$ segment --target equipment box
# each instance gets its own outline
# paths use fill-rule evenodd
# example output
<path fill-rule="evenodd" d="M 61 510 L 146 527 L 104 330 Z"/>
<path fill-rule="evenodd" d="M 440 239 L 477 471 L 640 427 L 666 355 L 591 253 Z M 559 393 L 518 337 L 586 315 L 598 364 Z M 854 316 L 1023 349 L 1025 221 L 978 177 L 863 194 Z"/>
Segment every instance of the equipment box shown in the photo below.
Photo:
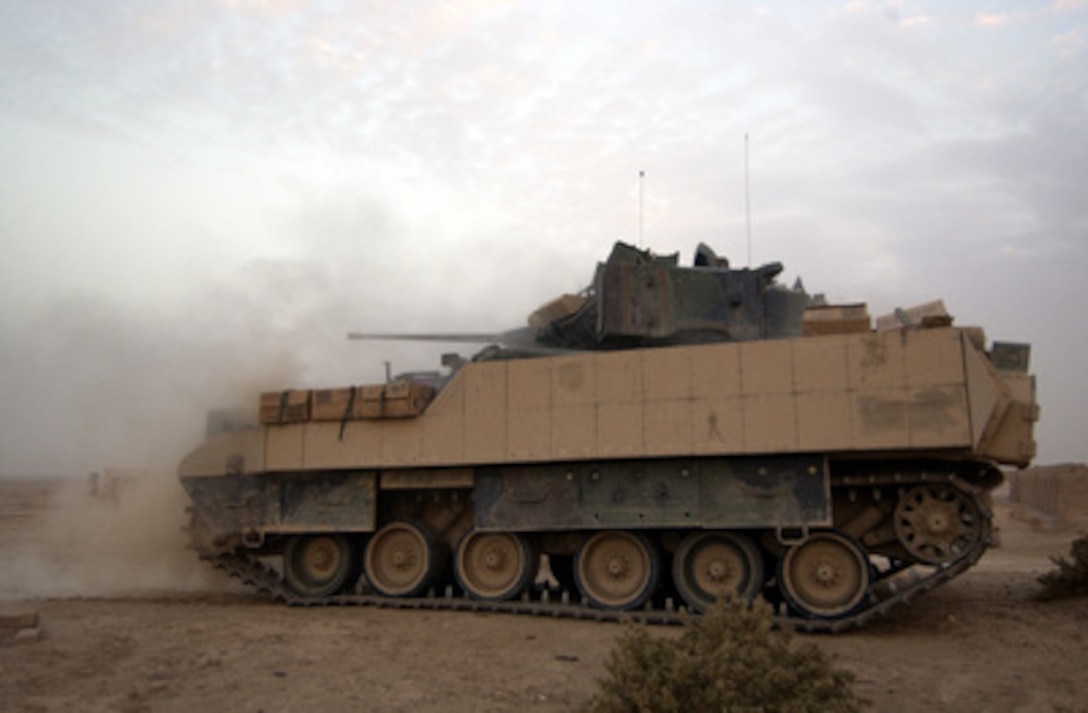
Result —
<path fill-rule="evenodd" d="M 381 385 L 360 387 L 362 398 L 361 417 L 369 419 L 398 418 L 409 418 L 419 416 L 434 397 L 435 389 L 431 386 L 408 380 L 400 380 Z"/>
<path fill-rule="evenodd" d="M 363 418 L 362 409 L 361 389 L 354 387 L 344 387 L 340 388 L 313 390 L 311 416 L 313 421 L 331 421 L 352 420 Z"/>
<path fill-rule="evenodd" d="M 283 424 L 304 422 L 310 419 L 311 394 L 309 390 L 290 390 L 279 392 L 266 392 L 261 394 L 259 418 L 262 424 Z"/>
<path fill-rule="evenodd" d="M 837 334 L 863 333 L 871 330 L 871 319 L 865 303 L 845 305 L 823 305 L 806 308 L 803 315 L 803 335 L 808 336 L 815 336 Z"/>

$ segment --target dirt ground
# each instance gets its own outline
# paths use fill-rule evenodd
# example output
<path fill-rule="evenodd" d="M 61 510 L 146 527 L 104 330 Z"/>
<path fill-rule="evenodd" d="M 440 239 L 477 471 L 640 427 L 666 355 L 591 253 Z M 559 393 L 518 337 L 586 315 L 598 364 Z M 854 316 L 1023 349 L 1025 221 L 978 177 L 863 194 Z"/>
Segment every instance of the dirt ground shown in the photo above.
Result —
<path fill-rule="evenodd" d="M 38 484 L 0 482 L 0 612 L 38 611 L 43 638 L 0 646 L 0 711 L 413 711 L 566 711 L 590 698 L 621 625 L 513 616 L 349 608 L 294 609 L 267 603 L 208 572 L 182 545 L 183 501 L 170 480 L 128 489 L 106 499 L 91 498 L 82 487 L 46 488 Z M 1048 556 L 1068 554 L 1070 542 L 1088 528 L 1088 522 L 1053 522 L 1014 505 L 998 504 L 1001 544 L 969 573 L 860 631 L 834 636 L 797 636 L 834 654 L 841 665 L 857 674 L 858 690 L 878 711 L 1088 711 L 1088 597 L 1040 603 L 1035 576 L 1052 568 Z M 656 627 L 659 636 L 676 636 L 677 628 Z"/>

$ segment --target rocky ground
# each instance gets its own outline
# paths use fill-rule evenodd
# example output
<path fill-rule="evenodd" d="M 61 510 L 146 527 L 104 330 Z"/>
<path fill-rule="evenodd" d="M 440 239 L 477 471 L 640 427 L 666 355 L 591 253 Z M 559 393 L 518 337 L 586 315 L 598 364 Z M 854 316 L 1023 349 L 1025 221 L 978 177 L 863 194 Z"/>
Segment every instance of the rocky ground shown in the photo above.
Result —
<path fill-rule="evenodd" d="M 0 711 L 413 711 L 566 711 L 590 698 L 621 625 L 510 616 L 355 608 L 297 609 L 269 604 L 217 578 L 184 550 L 180 532 L 184 507 L 173 481 L 140 484 L 106 498 L 90 498 L 82 484 L 61 488 L 16 482 L 0 483 L 0 613 L 38 612 L 41 630 L 0 646 Z M 806 636 L 857 675 L 859 692 L 879 711 L 1088 711 L 1088 598 L 1038 602 L 1036 576 L 1053 568 L 1048 556 L 1065 554 L 1088 523 L 1052 521 L 1020 506 L 998 505 L 1001 544 L 968 574 L 861 631 L 834 636 Z M 658 627 L 656 635 L 674 636 L 676 628 Z"/>

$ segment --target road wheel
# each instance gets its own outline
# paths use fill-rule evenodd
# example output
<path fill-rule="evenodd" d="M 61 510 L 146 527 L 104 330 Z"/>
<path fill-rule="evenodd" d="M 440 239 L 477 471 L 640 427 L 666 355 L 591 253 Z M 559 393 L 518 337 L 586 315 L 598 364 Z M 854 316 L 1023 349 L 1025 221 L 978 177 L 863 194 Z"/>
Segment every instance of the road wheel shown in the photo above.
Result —
<path fill-rule="evenodd" d="M 302 597 L 317 598 L 335 594 L 351 584 L 355 574 L 356 549 L 352 541 L 344 535 L 305 535 L 289 538 L 284 555 L 284 578 L 290 589 Z"/>
<path fill-rule="evenodd" d="M 387 524 L 371 537 L 366 548 L 364 560 L 364 571 L 371 588 L 378 594 L 391 597 L 411 597 L 421 595 L 432 585 L 440 571 L 443 560 L 442 553 L 435 538 L 426 527 L 419 523 L 407 520 L 397 520 Z"/>
<path fill-rule="evenodd" d="M 516 598 L 535 580 L 540 558 L 526 536 L 515 533 L 481 532 L 473 530 L 465 534 L 458 546 L 454 563 L 454 573 L 460 586 L 473 599 L 488 601 L 500 601 Z"/>
<path fill-rule="evenodd" d="M 758 547 L 747 537 L 741 534 L 725 532 L 694 532 L 685 537 L 676 551 L 673 561 L 673 579 L 678 591 L 689 607 L 696 611 L 704 611 L 715 603 L 731 594 L 750 600 L 759 592 L 763 583 L 763 557 Z"/>
<path fill-rule="evenodd" d="M 576 556 L 575 569 L 576 584 L 584 599 L 595 607 L 612 610 L 630 610 L 642 605 L 656 590 L 660 574 L 660 556 L 656 547 L 642 534 L 622 531 L 607 531 L 594 534 L 583 543 Z"/>
<path fill-rule="evenodd" d="M 786 548 L 780 561 L 780 584 L 783 595 L 793 609 L 807 617 L 833 619 L 849 615 L 866 601 L 871 581 L 871 571 L 866 553 L 856 541 L 844 534 L 834 531 L 819 531 L 811 534 L 803 543 Z"/>

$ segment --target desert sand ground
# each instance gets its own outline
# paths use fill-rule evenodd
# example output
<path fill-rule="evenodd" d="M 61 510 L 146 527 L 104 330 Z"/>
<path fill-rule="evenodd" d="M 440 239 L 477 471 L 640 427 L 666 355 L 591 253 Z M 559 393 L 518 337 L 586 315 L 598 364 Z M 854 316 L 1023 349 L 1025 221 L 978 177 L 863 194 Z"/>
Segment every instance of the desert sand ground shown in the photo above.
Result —
<path fill-rule="evenodd" d="M 40 614 L 42 638 L 0 646 L 0 711 L 413 711 L 564 711 L 576 708 L 593 694 L 609 651 L 623 625 L 513 616 L 352 608 L 295 609 L 269 603 L 220 578 L 184 549 L 181 531 L 184 504 L 175 482 L 168 478 L 123 489 L 116 499 L 89 498 L 83 483 L 59 487 L 13 482 L 0 483 L 0 612 L 36 611 Z M 1088 711 L 1088 597 L 1040 602 L 1035 577 L 1052 568 L 1049 556 L 1068 554 L 1070 543 L 1088 528 L 1088 522 L 1053 522 L 1021 507 L 998 503 L 999 545 L 967 574 L 862 630 L 834 636 L 797 636 L 835 655 L 839 664 L 857 674 L 857 690 L 879 711 Z M 677 627 L 655 627 L 655 635 L 675 636 Z"/>

